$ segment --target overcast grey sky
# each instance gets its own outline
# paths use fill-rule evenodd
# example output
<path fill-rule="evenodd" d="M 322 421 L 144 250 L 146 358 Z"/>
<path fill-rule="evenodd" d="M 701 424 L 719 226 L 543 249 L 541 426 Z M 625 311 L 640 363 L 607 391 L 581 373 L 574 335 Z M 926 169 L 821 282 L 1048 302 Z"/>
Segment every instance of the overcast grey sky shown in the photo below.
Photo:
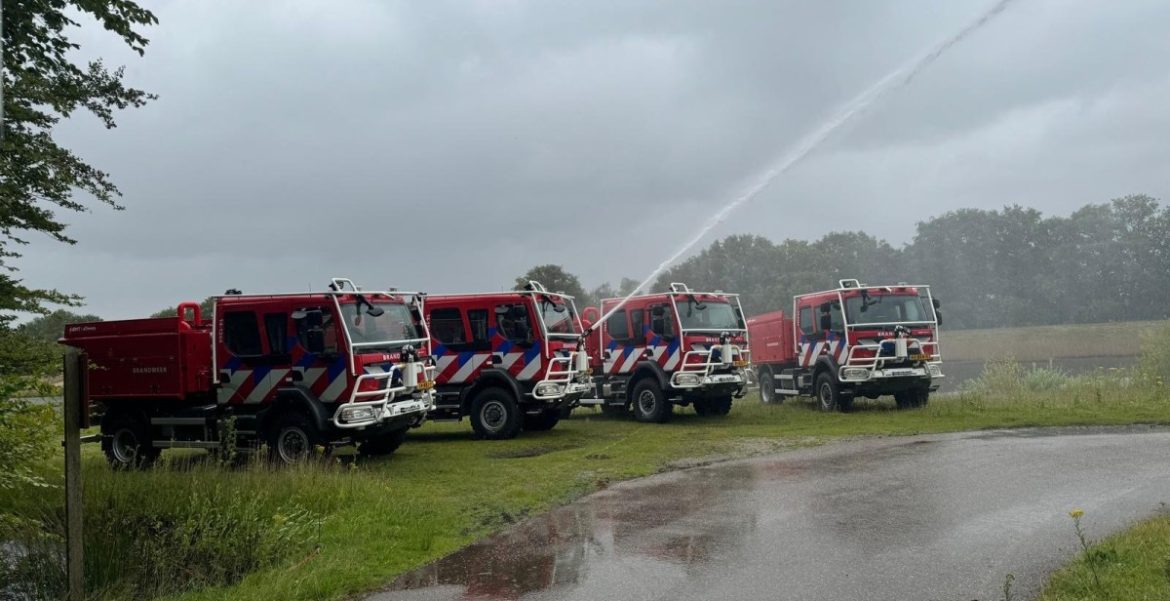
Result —
<path fill-rule="evenodd" d="M 125 193 L 123 213 L 96 206 L 91 213 L 65 215 L 78 246 L 36 242 L 19 263 L 27 283 L 86 295 L 88 310 L 110 318 L 131 317 L 235 287 L 251 292 L 320 289 L 330 276 L 350 276 L 366 287 L 419 288 L 435 292 L 502 288 L 534 263 L 561 263 L 589 285 L 645 275 L 717 209 L 849 98 L 986 10 L 993 0 L 655 1 L 575 2 L 484 0 L 462 2 L 171 0 L 147 3 L 160 18 L 142 59 L 90 24 L 76 36 L 88 52 L 127 67 L 127 81 L 161 95 L 149 107 L 120 114 L 120 128 L 106 132 L 91 118 L 75 118 L 58 129 L 60 139 L 113 177 Z M 1162 0 L 1017 0 L 1000 18 L 946 55 L 910 87 L 890 96 L 713 232 L 711 239 L 742 232 L 811 239 L 833 230 L 864 230 L 898 244 L 911 240 L 916 222 L 953 209 L 1019 203 L 1062 215 L 1082 205 L 1140 191 L 1170 201 L 1170 4 Z"/>

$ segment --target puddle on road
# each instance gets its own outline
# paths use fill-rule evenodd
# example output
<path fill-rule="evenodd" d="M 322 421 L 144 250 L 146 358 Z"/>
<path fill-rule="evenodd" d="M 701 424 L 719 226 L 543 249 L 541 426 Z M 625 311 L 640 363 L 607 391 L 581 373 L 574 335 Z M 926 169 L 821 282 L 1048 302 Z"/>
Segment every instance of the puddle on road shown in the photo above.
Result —
<path fill-rule="evenodd" d="M 389 588 L 372 599 L 389 600 L 404 596 L 441 599 L 517 599 L 529 593 L 577 585 L 587 578 L 591 566 L 599 563 L 636 561 L 640 570 L 673 574 L 698 572 L 737 549 L 741 539 L 756 529 L 758 517 L 743 500 L 757 478 L 758 465 L 728 465 L 713 469 L 702 469 L 634 486 L 619 486 L 526 522 L 397 579 Z"/>

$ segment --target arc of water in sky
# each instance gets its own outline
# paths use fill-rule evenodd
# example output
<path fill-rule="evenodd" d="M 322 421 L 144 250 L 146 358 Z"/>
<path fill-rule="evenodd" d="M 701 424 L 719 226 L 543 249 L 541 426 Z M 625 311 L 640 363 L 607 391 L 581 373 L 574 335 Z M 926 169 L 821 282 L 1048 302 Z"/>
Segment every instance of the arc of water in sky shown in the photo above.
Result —
<path fill-rule="evenodd" d="M 636 294 L 649 285 L 684 254 L 698 243 L 714 228 L 725 220 L 729 214 L 758 195 L 778 177 L 797 165 L 825 142 L 834 132 L 866 110 L 885 95 L 910 85 L 916 77 L 950 49 L 984 26 L 1005 10 L 1014 0 L 999 0 L 996 4 L 957 32 L 887 75 L 842 107 L 832 118 L 804 137 L 743 192 L 721 208 L 684 244 L 664 261 L 630 293 L 598 320 L 597 324 L 601 323 L 622 307 Z"/>

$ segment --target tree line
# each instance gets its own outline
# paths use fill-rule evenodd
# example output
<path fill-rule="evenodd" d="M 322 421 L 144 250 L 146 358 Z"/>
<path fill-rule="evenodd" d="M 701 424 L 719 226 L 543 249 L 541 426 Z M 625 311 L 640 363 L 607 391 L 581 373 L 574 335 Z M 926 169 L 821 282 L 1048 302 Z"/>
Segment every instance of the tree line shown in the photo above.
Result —
<path fill-rule="evenodd" d="M 1088 204 L 1066 217 L 1046 217 L 1038 210 L 1014 205 L 995 210 L 961 209 L 918 223 L 913 240 L 899 248 L 863 232 L 833 232 L 816 241 L 788 240 L 777 242 L 758 236 L 729 236 L 667 271 L 658 281 L 655 289 L 665 289 L 671 281 L 687 282 L 692 287 L 740 292 L 747 315 L 790 308 L 793 295 L 837 286 L 838 279 L 853 278 L 872 284 L 905 282 L 931 285 L 932 293 L 942 300 L 948 328 L 979 328 L 1160 319 L 1170 318 L 1170 209 L 1147 195 L 1131 195 L 1100 204 Z"/>

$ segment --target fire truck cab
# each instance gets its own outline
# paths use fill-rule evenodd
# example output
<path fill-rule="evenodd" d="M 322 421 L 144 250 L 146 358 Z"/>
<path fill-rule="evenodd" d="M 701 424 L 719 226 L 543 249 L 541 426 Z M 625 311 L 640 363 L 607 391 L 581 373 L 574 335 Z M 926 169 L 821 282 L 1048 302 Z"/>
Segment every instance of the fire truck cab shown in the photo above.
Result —
<path fill-rule="evenodd" d="M 754 317 L 748 321 L 754 365 L 758 375 L 761 398 L 764 403 L 780 402 L 787 396 L 805 395 L 815 397 L 821 409 L 848 411 L 856 397 L 877 398 L 882 395 L 893 395 L 899 408 L 922 407 L 928 402 L 930 392 L 937 390 L 942 375 L 939 339 L 939 301 L 932 297 L 929 286 L 900 284 L 885 286 L 866 286 L 854 279 L 840 280 L 838 288 L 794 297 L 792 315 L 779 311 Z"/>
<path fill-rule="evenodd" d="M 605 320 L 585 327 L 595 330 L 587 338 L 588 353 L 592 361 L 596 398 L 580 402 L 600 406 L 607 414 L 626 415 L 632 411 L 638 421 L 663 423 L 670 418 L 674 405 L 691 405 L 699 415 L 726 415 L 731 409 L 732 400 L 743 396 L 746 383 L 744 368 L 749 365 L 748 336 L 738 295 L 721 292 L 697 292 L 680 283 L 672 283 L 670 292 L 634 296 L 619 308 L 622 298 L 602 299 L 600 310 L 592 307 L 586 311 L 587 321 Z"/>
<path fill-rule="evenodd" d="M 431 419 L 460 419 L 467 415 L 477 436 L 488 439 L 511 439 L 524 430 L 543 431 L 552 429 L 566 412 L 591 388 L 588 362 L 581 339 L 582 327 L 572 296 L 547 291 L 539 282 L 528 282 L 524 290 L 492 293 L 428 296 L 425 305 L 436 369 L 436 404 L 431 413 Z"/>
<path fill-rule="evenodd" d="M 263 442 L 274 459 L 290 463 L 310 455 L 316 447 L 355 443 L 364 454 L 389 454 L 399 447 L 409 428 L 421 425 L 433 403 L 433 371 L 424 349 L 428 339 L 417 293 L 362 291 L 346 278 L 334 278 L 328 292 L 260 295 L 245 295 L 233 290 L 214 299 L 213 315 L 205 320 L 198 303 L 180 303 L 177 316 L 68 325 L 60 342 L 84 350 L 88 362 L 86 389 L 89 401 L 101 408 L 101 445 L 114 468 L 143 467 L 153 462 L 164 448 L 253 449 Z"/>

